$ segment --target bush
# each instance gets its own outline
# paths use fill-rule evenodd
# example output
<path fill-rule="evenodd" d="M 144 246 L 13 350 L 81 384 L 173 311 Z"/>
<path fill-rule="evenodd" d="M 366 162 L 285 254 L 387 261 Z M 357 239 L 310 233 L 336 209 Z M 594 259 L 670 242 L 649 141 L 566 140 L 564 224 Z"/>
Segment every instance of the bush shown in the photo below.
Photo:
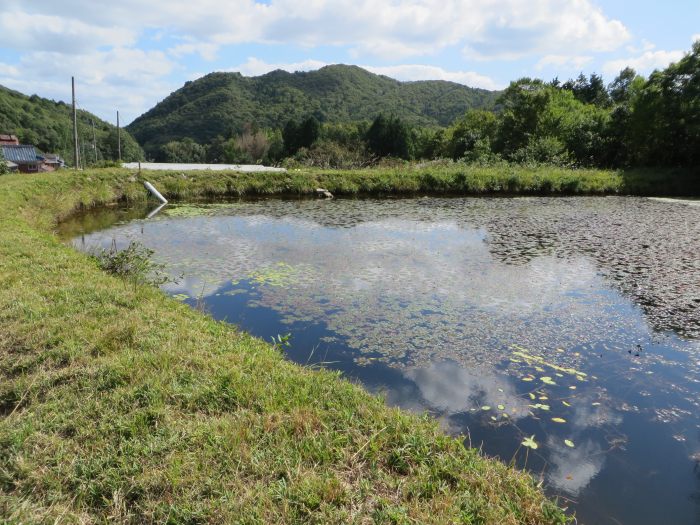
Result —
<path fill-rule="evenodd" d="M 511 160 L 517 163 L 526 164 L 544 164 L 564 167 L 574 165 L 570 154 L 563 143 L 556 138 L 552 137 L 538 137 L 536 138 L 531 138 L 525 146 L 518 149 L 511 155 Z"/>
<path fill-rule="evenodd" d="M 152 259 L 154 251 L 147 248 L 138 242 L 132 241 L 126 249 L 118 250 L 114 240 L 109 250 L 103 249 L 93 255 L 101 269 L 111 274 L 125 279 L 137 284 L 145 284 L 159 286 L 168 282 L 173 282 L 172 278 L 164 271 L 165 265 L 155 263 Z"/>
<path fill-rule="evenodd" d="M 8 174 L 9 170 L 9 169 L 6 163 L 2 149 L 0 147 L 0 175 Z"/>
<path fill-rule="evenodd" d="M 367 167 L 375 163 L 377 159 L 368 153 L 364 147 L 359 147 L 353 148 L 345 146 L 333 141 L 319 141 L 310 148 L 301 148 L 294 157 L 298 164 L 304 166 L 331 169 L 351 169 Z"/>

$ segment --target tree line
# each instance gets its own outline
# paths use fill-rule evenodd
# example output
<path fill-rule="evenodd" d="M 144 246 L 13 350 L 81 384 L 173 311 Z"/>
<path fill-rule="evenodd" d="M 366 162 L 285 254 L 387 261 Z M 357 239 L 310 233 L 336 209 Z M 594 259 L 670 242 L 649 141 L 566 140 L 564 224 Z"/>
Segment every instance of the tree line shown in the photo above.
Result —
<path fill-rule="evenodd" d="M 580 76 L 562 83 L 557 79 L 548 82 L 534 78 L 522 78 L 513 82 L 500 94 L 495 110 L 470 110 L 448 127 L 415 127 L 395 115 L 379 114 L 372 122 L 320 123 L 312 114 L 301 120 L 289 120 L 282 130 L 259 129 L 252 123 L 238 134 L 217 138 L 207 145 L 201 145 L 189 139 L 170 142 L 161 147 L 157 160 L 177 162 L 280 163 L 297 163 L 312 166 L 346 168 L 366 166 L 386 157 L 409 160 L 442 158 L 481 163 L 506 162 L 547 164 L 576 167 L 601 167 L 610 168 L 640 166 L 697 167 L 700 154 L 700 42 L 696 42 L 689 53 L 678 62 L 645 78 L 630 68 L 625 69 L 607 86 L 600 75 Z"/>

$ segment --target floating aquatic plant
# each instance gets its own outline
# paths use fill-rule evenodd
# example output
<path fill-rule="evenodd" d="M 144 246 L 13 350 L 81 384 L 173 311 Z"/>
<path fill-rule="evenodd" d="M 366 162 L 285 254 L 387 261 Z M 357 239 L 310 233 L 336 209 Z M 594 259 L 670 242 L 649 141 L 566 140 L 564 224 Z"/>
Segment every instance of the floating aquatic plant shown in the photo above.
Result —
<path fill-rule="evenodd" d="M 532 435 L 532 436 L 524 438 L 521 444 L 526 447 L 536 450 L 538 447 L 538 445 L 535 440 L 535 435 Z"/>

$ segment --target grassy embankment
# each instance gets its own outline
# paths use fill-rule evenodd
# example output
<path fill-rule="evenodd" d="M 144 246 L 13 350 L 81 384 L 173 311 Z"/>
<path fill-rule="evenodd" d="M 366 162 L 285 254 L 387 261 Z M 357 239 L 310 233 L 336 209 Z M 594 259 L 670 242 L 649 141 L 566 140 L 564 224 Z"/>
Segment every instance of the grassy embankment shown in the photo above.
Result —
<path fill-rule="evenodd" d="M 91 258 L 57 242 L 51 226 L 77 209 L 124 199 L 141 200 L 147 197 L 137 177 L 123 169 L 0 177 L 0 483 L 0 521 L 12 523 L 330 523 L 334 522 L 461 523 L 561 523 L 567 520 L 530 477 L 463 447 L 461 440 L 443 436 L 435 422 L 394 410 L 331 372 L 306 369 L 284 360 L 280 352 L 268 344 L 211 319 L 149 287 L 132 285 L 101 272 Z M 526 171 L 500 174 L 484 169 L 461 174 L 453 171 L 295 172 L 287 174 L 149 173 L 148 178 L 170 197 L 194 197 L 236 194 L 306 193 L 321 185 L 337 193 L 407 191 L 556 191 L 621 192 L 622 176 L 608 172 Z"/>

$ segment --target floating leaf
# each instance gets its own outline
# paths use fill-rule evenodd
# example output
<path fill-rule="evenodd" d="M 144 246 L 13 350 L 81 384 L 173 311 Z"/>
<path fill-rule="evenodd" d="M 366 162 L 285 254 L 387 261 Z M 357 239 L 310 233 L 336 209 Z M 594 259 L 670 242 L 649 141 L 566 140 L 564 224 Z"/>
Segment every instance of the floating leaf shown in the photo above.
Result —
<path fill-rule="evenodd" d="M 566 401 L 562 401 L 562 404 L 565 406 L 569 407 L 572 405 Z"/>
<path fill-rule="evenodd" d="M 592 406 L 600 406 L 600 403 L 598 402 L 594 402 L 593 401 Z"/>
<path fill-rule="evenodd" d="M 558 423 L 566 423 L 566 420 L 562 418 L 556 417 L 551 419 L 553 420 L 551 421 Z"/>
<path fill-rule="evenodd" d="M 575 446 L 574 442 L 568 439 L 565 439 L 564 442 L 568 447 L 572 448 L 576 447 Z"/>
<path fill-rule="evenodd" d="M 578 388 L 574 385 L 573 385 L 569 387 L 569 389 L 574 390 L 575 390 Z"/>
<path fill-rule="evenodd" d="M 491 418 L 493 421 L 497 421 L 497 418 L 495 416 L 491 416 Z"/>
<path fill-rule="evenodd" d="M 481 407 L 482 410 L 487 411 L 491 409 L 491 407 L 487 405 Z"/>
<path fill-rule="evenodd" d="M 496 406 L 498 407 L 497 408 L 502 411 L 505 410 L 505 406 L 501 404 L 500 404 Z"/>
<path fill-rule="evenodd" d="M 548 396 L 544 395 L 543 395 L 539 397 L 539 400 L 548 400 Z"/>
<path fill-rule="evenodd" d="M 537 404 L 527 406 L 537 409 L 541 409 L 547 411 L 551 410 L 549 405 L 537 403 Z"/>
<path fill-rule="evenodd" d="M 539 379 L 544 383 L 550 385 L 556 385 L 556 384 L 552 379 L 552 378 L 548 376 L 544 376 Z"/>
<path fill-rule="evenodd" d="M 528 447 L 534 450 L 538 448 L 538 444 L 534 441 L 535 435 L 530 436 L 532 437 L 528 437 L 523 440 L 521 444 L 523 446 Z"/>
<path fill-rule="evenodd" d="M 525 377 L 523 378 L 522 379 L 522 380 L 528 382 L 533 381 L 533 378 L 531 377 Z"/>
<path fill-rule="evenodd" d="M 533 393 L 529 393 L 530 398 L 533 400 L 537 399 L 536 398 L 536 397 Z"/>

